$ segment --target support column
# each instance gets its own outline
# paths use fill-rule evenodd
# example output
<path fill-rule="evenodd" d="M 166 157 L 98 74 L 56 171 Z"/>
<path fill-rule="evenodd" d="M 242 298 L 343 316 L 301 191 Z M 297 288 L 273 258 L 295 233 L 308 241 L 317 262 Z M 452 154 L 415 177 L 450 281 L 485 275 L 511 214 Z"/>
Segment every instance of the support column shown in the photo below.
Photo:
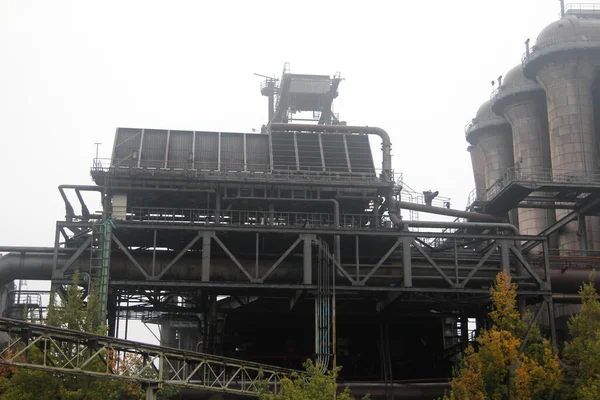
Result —
<path fill-rule="evenodd" d="M 403 264 L 403 273 L 404 287 L 413 287 L 412 278 L 411 253 L 411 241 L 412 241 L 410 237 L 402 237 L 402 246 L 403 252 L 402 250 Z"/>
<path fill-rule="evenodd" d="M 211 232 L 207 232 L 203 234 L 202 241 L 203 239 L 202 248 L 202 259 L 201 274 L 201 278 L 202 282 L 210 282 L 210 272 L 211 250 L 211 238 L 215 234 Z"/>
<path fill-rule="evenodd" d="M 506 273 L 508 276 L 512 275 L 510 273 L 510 263 L 509 252 L 508 243 L 504 240 L 499 240 L 498 245 L 500 249 L 501 267 L 502 271 Z"/>
<path fill-rule="evenodd" d="M 303 284 L 310 285 L 312 282 L 312 241 L 314 237 L 313 235 L 303 235 Z"/>

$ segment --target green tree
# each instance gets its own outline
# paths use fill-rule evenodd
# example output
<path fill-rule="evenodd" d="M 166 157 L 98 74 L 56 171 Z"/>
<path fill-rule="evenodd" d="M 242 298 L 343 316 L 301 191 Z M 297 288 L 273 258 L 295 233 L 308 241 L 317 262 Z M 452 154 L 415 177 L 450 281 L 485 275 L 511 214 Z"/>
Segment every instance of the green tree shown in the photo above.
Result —
<path fill-rule="evenodd" d="M 568 326 L 572 340 L 565 342 L 563 354 L 563 360 L 567 366 L 565 370 L 566 379 L 563 388 L 563 399 L 595 400 L 600 398 L 600 304 L 594 284 L 594 273 L 592 273 L 588 282 L 583 284 L 579 292 L 582 298 L 582 305 L 581 312 L 572 316 L 569 320 Z"/>
<path fill-rule="evenodd" d="M 330 400 L 334 399 L 341 400 L 354 400 L 350 393 L 349 388 L 347 388 L 341 393 L 337 393 L 338 387 L 336 382 L 341 367 L 325 371 L 308 359 L 304 364 L 306 371 L 305 375 L 296 374 L 288 378 L 282 378 L 280 389 L 277 394 L 272 392 L 265 384 L 260 389 L 259 400 Z M 362 400 L 368 400 L 369 396 L 367 394 Z"/>
<path fill-rule="evenodd" d="M 106 378 L 100 378 L 10 367 L 1 367 L 0 372 L 0 398 L 7 400 L 38 400 L 42 399 L 55 400 L 99 400 L 103 399 L 112 400 L 128 400 L 141 399 L 146 398 L 140 383 L 133 381 L 125 381 Z M 106 334 L 107 328 L 100 319 L 100 305 L 98 301 L 97 291 L 93 288 L 89 294 L 87 305 L 84 301 L 84 292 L 78 285 L 79 277 L 77 272 L 73 278 L 74 284 L 67 287 L 66 294 L 66 301 L 59 304 L 52 297 L 48 309 L 47 324 L 58 327 L 96 334 Z M 177 392 L 171 387 L 167 387 L 158 393 L 159 399 L 168 399 Z M 78 350 L 72 345 L 66 345 L 60 350 L 66 355 L 75 355 Z M 120 365 L 131 365 L 136 366 L 138 360 L 132 359 L 120 360 Z M 41 352 L 36 352 L 34 347 L 27 357 L 42 357 Z M 101 360 L 96 360 L 98 371 L 104 371 L 106 367 Z"/>
<path fill-rule="evenodd" d="M 547 340 L 542 337 L 536 325 L 531 325 L 529 343 L 521 350 L 527 329 L 527 323 L 519 314 L 516 303 L 516 285 L 511 284 L 509 275 L 502 273 L 496 277 L 495 283 L 491 289 L 492 309 L 489 315 L 493 326 L 488 330 L 483 330 L 477 340 L 479 346 L 477 352 L 471 345 L 467 349 L 451 383 L 451 392 L 443 398 L 447 400 L 528 399 L 545 399 L 557 390 L 562 379 L 562 375 L 557 355 Z"/>

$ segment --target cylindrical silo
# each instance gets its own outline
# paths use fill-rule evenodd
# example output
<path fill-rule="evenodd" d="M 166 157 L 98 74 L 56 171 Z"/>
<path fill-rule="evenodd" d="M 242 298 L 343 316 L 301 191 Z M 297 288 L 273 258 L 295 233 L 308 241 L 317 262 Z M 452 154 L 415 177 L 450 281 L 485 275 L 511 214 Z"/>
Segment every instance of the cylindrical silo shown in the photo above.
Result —
<path fill-rule="evenodd" d="M 520 172 L 524 178 L 531 177 L 532 180 L 550 173 L 551 169 L 550 147 L 548 129 L 545 92 L 542 87 L 535 81 L 529 80 L 524 76 L 522 65 L 518 65 L 507 73 L 499 89 L 492 98 L 492 109 L 496 114 L 504 116 L 511 126 L 513 141 L 514 159 L 519 165 Z M 555 211 L 551 209 L 535 208 L 518 208 L 519 229 L 522 233 L 528 235 L 536 235 L 556 221 Z M 539 196 L 544 194 L 535 194 Z"/>
<path fill-rule="evenodd" d="M 538 38 L 535 46 L 523 60 L 524 73 L 527 78 L 536 79 L 544 89 L 546 94 L 553 179 L 558 181 L 594 179 L 598 172 L 598 140 L 595 134 L 592 86 L 595 81 L 600 47 L 600 20 L 590 19 L 582 20 L 572 16 L 566 16 L 543 29 Z M 561 250 L 571 250 L 600 249 L 600 222 L 598 217 L 586 217 L 585 229 L 578 230 L 578 223 L 574 222 L 566 226 L 560 233 L 559 241 Z M 569 211 L 557 210 L 557 220 Z M 579 241 L 583 234 L 587 234 L 587 241 Z"/>
<path fill-rule="evenodd" d="M 485 183 L 486 191 L 502 178 L 506 171 L 514 165 L 512 138 L 511 130 L 510 126 L 503 117 L 495 115 L 492 111 L 490 101 L 486 101 L 478 110 L 476 116 L 466 130 L 466 139 L 470 144 L 478 147 L 482 152 L 484 157 L 485 171 Z M 488 192 L 485 196 L 490 197 L 492 194 Z"/>
<path fill-rule="evenodd" d="M 470 154 L 474 178 L 475 188 L 475 198 L 479 199 L 485 196 L 486 187 L 485 166 L 485 160 L 484 155 L 481 149 L 476 146 L 472 145 L 467 148 Z"/>

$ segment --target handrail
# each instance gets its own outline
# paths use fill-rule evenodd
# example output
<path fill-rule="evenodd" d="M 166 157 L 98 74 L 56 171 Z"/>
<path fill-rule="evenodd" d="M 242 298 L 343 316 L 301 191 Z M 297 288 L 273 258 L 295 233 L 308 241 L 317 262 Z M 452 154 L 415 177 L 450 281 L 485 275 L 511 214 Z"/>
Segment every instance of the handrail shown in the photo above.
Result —
<path fill-rule="evenodd" d="M 197 162 L 193 164 L 189 161 L 169 162 L 168 166 L 164 168 L 164 160 L 143 160 L 139 168 L 137 162 L 115 165 L 115 159 L 97 158 L 93 160 L 91 172 L 109 172 L 114 173 L 121 170 L 174 171 L 182 171 L 200 174 L 228 175 L 235 174 L 248 178 L 258 178 L 266 176 L 281 176 L 293 178 L 304 176 L 316 179 L 344 180 L 374 182 L 394 182 L 395 174 L 393 170 L 385 171 L 375 168 L 354 168 L 350 171 L 342 167 L 303 166 L 299 168 L 295 166 L 277 166 L 271 170 L 270 164 L 240 163 L 223 163 L 219 165 L 215 162 Z"/>

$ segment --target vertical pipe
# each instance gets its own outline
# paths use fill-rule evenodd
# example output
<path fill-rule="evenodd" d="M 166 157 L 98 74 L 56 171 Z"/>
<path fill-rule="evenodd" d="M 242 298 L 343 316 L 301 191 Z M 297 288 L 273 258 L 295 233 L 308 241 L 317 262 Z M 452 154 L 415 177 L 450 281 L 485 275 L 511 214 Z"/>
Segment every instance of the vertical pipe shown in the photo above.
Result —
<path fill-rule="evenodd" d="M 356 280 L 359 281 L 360 279 L 360 272 L 359 253 L 359 237 L 357 234 L 355 237 L 355 244 L 356 264 Z"/>
<path fill-rule="evenodd" d="M 334 370 L 337 366 L 337 330 L 336 307 L 336 289 L 335 285 L 336 269 L 335 263 L 332 263 L 332 341 L 333 363 Z M 339 261 L 339 253 L 338 255 L 338 263 Z"/>
<path fill-rule="evenodd" d="M 153 244 L 152 263 L 152 275 L 153 277 L 156 276 L 155 270 L 156 266 L 156 255 L 157 235 L 157 231 L 158 230 L 154 229 L 153 240 Z"/>
<path fill-rule="evenodd" d="M 509 250 L 506 242 L 507 241 L 501 240 L 497 242 L 500 249 L 501 263 L 501 268 L 509 277 L 510 275 L 510 269 Z"/>
<path fill-rule="evenodd" d="M 548 307 L 548 312 L 549 322 L 551 334 L 551 341 L 553 349 L 557 350 L 556 328 L 555 323 L 554 310 L 553 305 L 552 296 L 547 296 L 545 299 L 546 302 Z"/>
<path fill-rule="evenodd" d="M 309 286 L 312 282 L 312 241 L 309 237 L 305 235 L 303 241 L 303 283 Z"/>
<path fill-rule="evenodd" d="M 412 287 L 413 283 L 412 282 L 412 277 L 411 254 L 411 237 L 403 237 L 402 240 L 403 252 L 402 250 L 403 263 L 403 267 L 404 287 Z"/>
<path fill-rule="evenodd" d="M 582 214 L 578 214 L 578 225 L 577 234 L 579 241 L 579 246 L 580 256 L 587 256 L 587 249 L 588 251 L 587 243 L 588 243 L 587 239 L 587 235 L 586 218 Z"/>
<path fill-rule="evenodd" d="M 259 234 L 260 233 L 256 232 L 255 255 L 255 278 L 258 279 L 259 279 Z"/>
<path fill-rule="evenodd" d="M 211 235 L 207 233 L 203 233 L 202 254 L 201 277 L 202 282 L 210 282 L 210 271 L 211 249 Z"/>
<path fill-rule="evenodd" d="M 459 279 L 458 260 L 458 256 L 457 241 L 455 237 L 453 240 L 454 259 L 455 273 L 455 283 L 457 284 L 459 283 Z"/>

